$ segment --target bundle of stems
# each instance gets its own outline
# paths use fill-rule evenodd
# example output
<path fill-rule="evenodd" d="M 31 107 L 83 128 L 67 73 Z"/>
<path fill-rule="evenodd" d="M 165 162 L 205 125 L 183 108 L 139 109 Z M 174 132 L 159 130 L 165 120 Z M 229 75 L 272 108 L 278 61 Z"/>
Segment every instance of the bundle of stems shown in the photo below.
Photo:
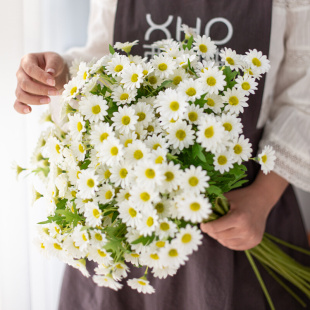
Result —
<path fill-rule="evenodd" d="M 310 266 L 305 266 L 301 264 L 284 252 L 277 244 L 281 245 L 299 252 L 310 256 L 310 251 L 284 241 L 267 233 L 264 233 L 261 243 L 253 248 L 244 251 L 253 270 L 258 280 L 266 298 L 271 309 L 274 310 L 275 307 L 261 275 L 256 265 L 255 260 L 257 260 L 272 277 L 302 306 L 306 308 L 306 303 L 294 292 L 286 282 L 286 281 L 292 284 L 302 292 L 310 299 Z M 215 220 L 229 212 L 229 201 L 223 196 L 216 198 L 213 207 L 213 212 L 208 220 L 209 221 Z"/>

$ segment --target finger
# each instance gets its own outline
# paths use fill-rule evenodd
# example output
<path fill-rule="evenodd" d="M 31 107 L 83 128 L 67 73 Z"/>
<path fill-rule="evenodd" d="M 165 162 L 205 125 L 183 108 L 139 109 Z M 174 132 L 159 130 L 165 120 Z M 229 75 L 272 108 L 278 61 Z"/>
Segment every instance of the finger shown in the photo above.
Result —
<path fill-rule="evenodd" d="M 244 239 L 238 238 L 233 238 L 235 239 L 223 240 L 218 240 L 218 242 L 222 244 L 224 246 L 232 250 L 242 251 L 251 247 L 246 243 Z"/>
<path fill-rule="evenodd" d="M 32 109 L 31 108 L 31 107 L 23 103 L 18 101 L 17 99 L 14 104 L 14 108 L 18 113 L 22 114 L 26 114 L 30 113 Z"/>
<path fill-rule="evenodd" d="M 208 233 L 208 235 L 217 240 L 229 240 L 231 239 L 243 237 L 241 233 L 235 228 L 230 228 L 228 229 L 220 232 L 216 232 Z"/>
<path fill-rule="evenodd" d="M 64 69 L 64 61 L 61 56 L 55 53 L 47 52 L 45 54 L 44 52 L 45 63 L 46 61 L 45 71 L 55 77 L 59 76 L 63 71 Z"/>
<path fill-rule="evenodd" d="M 228 229 L 236 227 L 236 225 L 234 221 L 234 213 L 230 211 L 230 212 L 216 220 L 211 222 L 206 223 L 202 223 L 201 226 L 202 227 L 204 232 L 208 234 L 218 233 L 219 232 L 224 231 Z"/>
<path fill-rule="evenodd" d="M 51 86 L 55 86 L 56 83 L 54 78 L 51 75 L 40 68 L 37 57 L 34 55 L 29 54 L 22 60 L 21 65 L 22 69 L 24 70 L 27 75 L 43 84 Z"/>
<path fill-rule="evenodd" d="M 41 96 L 35 95 L 30 94 L 24 91 L 20 88 L 17 88 L 16 92 L 16 96 L 18 101 L 24 103 L 24 104 L 37 105 L 47 104 L 51 101 L 49 97 L 45 96 Z"/>
<path fill-rule="evenodd" d="M 31 80 L 22 69 L 18 74 L 18 79 L 20 86 L 21 89 L 26 92 L 30 94 L 48 96 L 55 96 L 60 94 L 58 90 L 56 88 L 44 85 L 38 82 Z"/>

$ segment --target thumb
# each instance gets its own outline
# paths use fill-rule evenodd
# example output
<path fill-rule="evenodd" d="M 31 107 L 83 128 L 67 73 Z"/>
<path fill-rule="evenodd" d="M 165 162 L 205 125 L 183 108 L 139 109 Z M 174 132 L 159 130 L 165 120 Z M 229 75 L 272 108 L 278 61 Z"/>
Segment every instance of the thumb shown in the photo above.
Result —
<path fill-rule="evenodd" d="M 45 71 L 54 77 L 60 76 L 62 72 L 63 72 L 65 64 L 63 59 L 59 54 L 51 52 L 46 52 L 45 54 L 44 52 L 45 64 Z"/>

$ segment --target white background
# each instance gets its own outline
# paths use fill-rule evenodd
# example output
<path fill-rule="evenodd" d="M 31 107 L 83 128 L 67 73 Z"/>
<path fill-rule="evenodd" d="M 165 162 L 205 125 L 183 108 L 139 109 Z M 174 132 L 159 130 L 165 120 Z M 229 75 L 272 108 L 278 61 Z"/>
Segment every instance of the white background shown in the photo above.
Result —
<path fill-rule="evenodd" d="M 62 52 L 72 46 L 83 45 L 86 40 L 86 33 L 89 2 L 84 0 L 11 0 L 1 1 L 0 8 L 0 154 L 1 171 L 0 176 L 0 304 L 0 310 L 56 310 L 63 269 L 63 265 L 56 260 L 47 260 L 39 254 L 32 241 L 35 234 L 35 224 L 44 218 L 44 208 L 39 204 L 31 207 L 31 180 L 20 179 L 17 183 L 15 175 L 11 168 L 11 164 L 15 160 L 22 165 L 27 166 L 33 149 L 41 128 L 38 124 L 38 119 L 44 108 L 35 107 L 30 115 L 25 116 L 17 114 L 13 109 L 14 95 L 16 84 L 15 74 L 22 56 L 27 53 L 48 50 Z M 310 195 L 300 191 L 299 197 L 303 203 L 303 208 L 308 227 L 310 231 Z"/>

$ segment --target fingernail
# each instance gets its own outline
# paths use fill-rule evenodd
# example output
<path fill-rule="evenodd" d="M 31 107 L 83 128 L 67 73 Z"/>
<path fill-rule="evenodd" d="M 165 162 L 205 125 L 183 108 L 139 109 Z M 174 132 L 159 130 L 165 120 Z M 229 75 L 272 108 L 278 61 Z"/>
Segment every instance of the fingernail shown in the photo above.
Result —
<path fill-rule="evenodd" d="M 59 93 L 61 92 L 57 91 L 50 90 L 49 92 L 48 90 L 48 95 L 51 96 L 57 96 L 61 94 Z"/>
<path fill-rule="evenodd" d="M 53 74 L 51 75 L 55 74 L 55 70 L 51 68 L 49 68 L 45 71 L 48 73 Z"/>
<path fill-rule="evenodd" d="M 30 111 L 30 108 L 27 107 L 23 109 L 23 112 L 26 114 L 30 113 L 31 109 Z"/>
<path fill-rule="evenodd" d="M 51 86 L 55 86 L 55 80 L 51 79 L 47 79 L 47 84 Z"/>
<path fill-rule="evenodd" d="M 41 99 L 40 100 L 41 105 L 42 104 L 46 104 L 50 103 L 51 99 L 50 101 L 50 98 L 43 98 Z"/>

